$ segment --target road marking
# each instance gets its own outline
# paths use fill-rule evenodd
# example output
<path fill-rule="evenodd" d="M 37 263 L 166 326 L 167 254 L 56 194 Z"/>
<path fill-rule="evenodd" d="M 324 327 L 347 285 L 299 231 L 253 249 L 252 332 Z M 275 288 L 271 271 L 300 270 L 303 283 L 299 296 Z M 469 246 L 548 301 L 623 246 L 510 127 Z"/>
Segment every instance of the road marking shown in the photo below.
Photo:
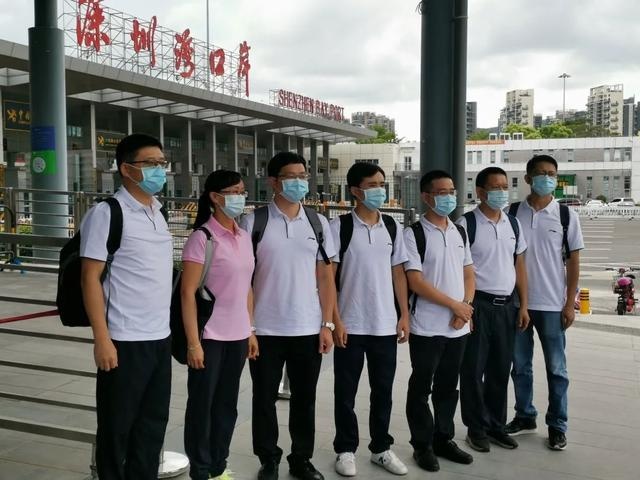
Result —
<path fill-rule="evenodd" d="M 585 249 L 587 251 L 611 251 L 611 248 L 606 248 L 594 247 L 592 248 L 590 247 Z"/>
<path fill-rule="evenodd" d="M 610 241 L 601 241 L 591 240 L 587 240 L 586 243 L 591 244 L 611 244 L 614 242 Z"/>
<path fill-rule="evenodd" d="M 609 259 L 609 257 L 607 256 L 582 256 L 582 254 L 580 260 L 588 260 L 605 259 Z"/>

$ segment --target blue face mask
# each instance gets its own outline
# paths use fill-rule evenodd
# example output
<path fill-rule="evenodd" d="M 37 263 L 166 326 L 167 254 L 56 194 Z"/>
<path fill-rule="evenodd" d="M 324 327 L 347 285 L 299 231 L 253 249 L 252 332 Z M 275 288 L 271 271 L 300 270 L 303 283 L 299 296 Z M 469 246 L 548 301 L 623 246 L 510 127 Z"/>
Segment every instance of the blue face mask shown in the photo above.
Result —
<path fill-rule="evenodd" d="M 486 202 L 489 207 L 495 210 L 500 210 L 505 207 L 508 202 L 509 198 L 509 191 L 497 190 L 487 191 L 487 200 Z"/>
<path fill-rule="evenodd" d="M 457 206 L 457 200 L 456 195 L 446 194 L 444 195 L 440 195 L 434 196 L 435 206 L 431 207 L 434 212 L 440 216 L 444 217 L 448 215 L 454 211 Z"/>
<path fill-rule="evenodd" d="M 555 190 L 557 185 L 557 181 L 556 177 L 552 177 L 547 175 L 538 175 L 533 177 L 532 182 L 532 188 L 535 193 L 541 196 L 546 196 L 552 194 Z"/>
<path fill-rule="evenodd" d="M 244 210 L 245 206 L 245 195 L 225 195 L 225 205 L 220 207 L 224 214 L 230 218 L 235 218 L 242 214 Z"/>
<path fill-rule="evenodd" d="M 300 202 L 305 196 L 308 193 L 309 189 L 308 181 L 302 179 L 297 178 L 293 179 L 287 179 L 282 181 L 282 195 L 289 201 L 293 203 Z"/>
<path fill-rule="evenodd" d="M 153 195 L 159 192 L 166 183 L 166 172 L 165 168 L 157 166 L 159 167 L 144 167 L 140 169 L 142 172 L 143 180 L 137 183 L 140 188 L 149 195 Z"/>
<path fill-rule="evenodd" d="M 386 191 L 383 187 L 377 187 L 364 190 L 362 190 L 364 193 L 364 199 L 362 202 L 365 207 L 371 210 L 376 210 L 380 208 L 385 202 L 387 198 Z"/>

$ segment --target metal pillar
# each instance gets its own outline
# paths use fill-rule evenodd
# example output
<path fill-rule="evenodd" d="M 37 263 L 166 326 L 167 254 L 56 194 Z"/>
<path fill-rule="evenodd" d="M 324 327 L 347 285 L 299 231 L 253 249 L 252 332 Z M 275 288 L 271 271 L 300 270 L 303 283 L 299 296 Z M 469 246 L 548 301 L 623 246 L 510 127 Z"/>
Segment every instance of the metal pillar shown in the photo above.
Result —
<path fill-rule="evenodd" d="M 29 42 L 31 121 L 31 164 L 32 184 L 35 189 L 64 191 L 68 190 L 67 169 L 66 105 L 65 92 L 64 34 L 57 24 L 57 0 L 34 0 L 35 25 L 28 32 Z M 48 193 L 33 193 L 33 234 L 61 237 L 68 237 L 68 196 Z M 58 257 L 54 252 L 37 252 L 48 257 Z"/>
<path fill-rule="evenodd" d="M 461 204 L 464 192 L 464 165 L 466 126 L 466 74 L 467 0 L 433 0 L 420 2 L 420 12 L 422 16 L 421 57 L 421 116 L 420 165 L 422 174 L 434 169 L 440 169 L 451 173 L 460 193 L 459 200 Z"/>
<path fill-rule="evenodd" d="M 302 137 L 295 137 L 296 139 L 296 154 L 297 152 L 300 156 L 304 156 L 304 138 Z"/>
<path fill-rule="evenodd" d="M 97 165 L 97 144 L 96 121 L 96 114 L 95 109 L 96 107 L 94 103 L 89 104 L 90 126 L 90 146 L 91 150 L 92 166 L 95 172 Z"/>
<path fill-rule="evenodd" d="M 0 162 L 6 162 L 5 158 L 4 143 L 4 114 L 0 112 Z M 0 87 L 0 107 L 3 103 L 2 98 L 2 90 Z"/>
<path fill-rule="evenodd" d="M 311 138 L 310 143 L 309 168 L 310 177 L 309 184 L 309 191 L 313 200 L 318 199 L 318 190 L 317 173 L 318 175 L 317 166 L 317 141 Z"/>
<path fill-rule="evenodd" d="M 258 200 L 257 170 L 258 168 L 258 134 L 257 130 L 254 130 L 253 135 L 253 150 L 252 157 L 249 161 L 248 168 L 248 177 L 245 186 L 247 189 L 252 200 Z"/>
<path fill-rule="evenodd" d="M 131 135 L 133 132 L 133 123 L 132 112 L 131 110 L 127 110 L 127 135 Z"/>
<path fill-rule="evenodd" d="M 233 127 L 232 140 L 232 146 L 231 144 L 233 159 L 233 170 L 237 172 L 239 171 L 238 154 L 238 139 L 237 135 L 238 135 L 237 127 Z"/>
<path fill-rule="evenodd" d="M 323 174 L 323 186 L 324 200 L 330 200 L 332 197 L 331 187 L 330 180 L 330 168 L 329 145 L 328 141 L 322 141 L 323 151 L 323 156 L 325 167 Z"/>
<path fill-rule="evenodd" d="M 212 171 L 218 170 L 217 169 L 217 136 L 216 125 L 212 123 Z"/>

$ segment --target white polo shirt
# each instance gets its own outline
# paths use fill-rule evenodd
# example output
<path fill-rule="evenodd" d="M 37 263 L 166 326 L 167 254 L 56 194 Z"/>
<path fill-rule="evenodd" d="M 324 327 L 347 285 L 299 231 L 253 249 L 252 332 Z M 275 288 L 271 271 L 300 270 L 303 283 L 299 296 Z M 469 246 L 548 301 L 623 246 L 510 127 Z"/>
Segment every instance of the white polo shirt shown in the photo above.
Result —
<path fill-rule="evenodd" d="M 515 288 L 516 276 L 514 261 L 514 252 L 519 255 L 526 251 L 527 246 L 522 227 L 519 226 L 519 235 L 516 252 L 516 236 L 506 213 L 501 212 L 501 216 L 497 223 L 489 219 L 478 207 L 472 211 L 476 220 L 476 228 L 474 244 L 470 246 L 474 266 L 476 289 L 490 294 L 507 296 L 512 294 Z M 466 217 L 462 216 L 455 222 L 467 229 Z"/>
<path fill-rule="evenodd" d="M 560 312 L 564 306 L 566 298 L 566 268 L 562 261 L 562 248 L 563 232 L 560 217 L 560 206 L 554 198 L 543 210 L 535 211 L 526 200 L 521 202 L 517 212 L 517 217 L 520 221 L 524 235 L 527 239 L 528 249 L 525 257 L 528 277 L 528 291 L 529 309 L 534 310 Z M 570 209 L 570 215 L 567 238 L 570 251 L 584 249 L 584 243 L 579 218 L 576 212 Z"/>
<path fill-rule="evenodd" d="M 273 202 L 268 205 L 268 221 L 262 238 L 258 245 L 256 255 L 256 266 L 253 286 L 254 290 L 254 318 L 257 335 L 290 336 L 298 336 L 318 334 L 322 324 L 322 313 L 317 288 L 316 271 L 317 261 L 322 261 L 314 231 L 302 207 L 295 218 L 289 219 Z M 323 228 L 325 250 L 329 258 L 335 256 L 336 252 L 328 221 L 323 215 L 318 215 Z M 254 213 L 242 218 L 241 227 L 251 234 L 254 222 Z"/>
<path fill-rule="evenodd" d="M 121 245 L 115 254 L 111 267 L 111 275 L 106 278 L 103 284 L 105 306 L 109 297 L 108 318 L 108 327 L 112 339 L 122 341 L 143 341 L 164 339 L 170 335 L 169 319 L 172 285 L 173 253 L 172 240 L 167 224 L 160 211 L 161 203 L 154 197 L 152 207 L 143 206 L 122 186 L 114 195 L 122 207 L 123 223 Z M 80 256 L 101 261 L 107 260 L 107 240 L 110 222 L 110 206 L 105 202 L 101 202 L 92 208 L 83 219 L 80 229 L 81 235 Z"/>
<path fill-rule="evenodd" d="M 405 263 L 408 259 L 404 242 L 402 228 L 396 220 L 396 235 L 394 244 L 380 214 L 377 223 L 371 226 L 362 221 L 353 210 L 353 234 L 343 258 L 340 280 L 340 292 L 338 292 L 338 302 L 341 318 L 349 334 L 381 336 L 396 334 L 397 316 L 394 304 L 394 293 L 391 267 Z M 330 223 L 337 251 L 340 252 L 340 218 L 334 218 Z M 333 262 L 340 262 L 339 255 L 333 258 Z"/>
<path fill-rule="evenodd" d="M 466 246 L 460 233 L 457 228 L 451 221 L 447 220 L 447 227 L 444 232 L 428 221 L 422 215 L 420 222 L 424 231 L 426 240 L 425 261 L 421 263 L 413 231 L 410 227 L 404 230 L 404 237 L 409 259 L 405 264 L 405 271 L 416 270 L 422 272 L 425 279 L 441 292 L 458 301 L 464 300 L 464 267 L 473 264 L 468 242 Z M 470 332 L 468 323 L 461 329 L 457 330 L 451 327 L 452 311 L 448 308 L 427 300 L 422 297 L 418 297 L 415 314 L 411 316 L 411 333 L 423 336 L 442 336 L 453 338 L 462 336 Z"/>

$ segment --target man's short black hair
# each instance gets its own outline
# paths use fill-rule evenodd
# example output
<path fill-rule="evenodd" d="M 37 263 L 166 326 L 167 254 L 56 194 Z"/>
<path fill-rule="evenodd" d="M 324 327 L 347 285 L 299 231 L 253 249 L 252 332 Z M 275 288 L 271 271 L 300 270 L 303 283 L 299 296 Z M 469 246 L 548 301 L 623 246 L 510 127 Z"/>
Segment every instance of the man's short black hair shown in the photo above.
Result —
<path fill-rule="evenodd" d="M 433 170 L 428 172 L 421 178 L 420 183 L 420 192 L 429 192 L 432 186 L 432 182 L 439 179 L 446 178 L 451 179 L 453 182 L 453 177 L 448 173 L 442 170 Z"/>
<path fill-rule="evenodd" d="M 115 153 L 118 170 L 119 170 L 122 163 L 129 163 L 134 161 L 137 153 L 141 148 L 150 147 L 157 147 L 161 150 L 163 150 L 162 143 L 154 137 L 144 134 L 132 134 L 122 139 L 117 145 Z"/>
<path fill-rule="evenodd" d="M 502 175 L 507 177 L 506 173 L 501 167 L 491 166 L 486 168 L 479 172 L 476 178 L 475 185 L 476 187 L 485 188 L 488 180 L 491 175 Z"/>
<path fill-rule="evenodd" d="M 526 168 L 527 175 L 531 175 L 535 169 L 538 164 L 544 162 L 548 163 L 553 164 L 557 172 L 558 166 L 557 161 L 553 157 L 549 155 L 544 154 L 542 155 L 536 155 L 531 158 L 527 163 Z"/>
<path fill-rule="evenodd" d="M 384 171 L 382 168 L 375 164 L 367 162 L 359 162 L 352 165 L 347 172 L 347 183 L 349 187 L 359 187 L 364 178 L 371 177 L 380 172 L 386 180 L 386 176 Z"/>
<path fill-rule="evenodd" d="M 278 152 L 269 162 L 267 168 L 268 176 L 277 178 L 279 175 L 282 168 L 288 165 L 293 164 L 302 164 L 306 168 L 306 162 L 304 158 L 300 155 L 296 153 L 292 152 Z"/>

